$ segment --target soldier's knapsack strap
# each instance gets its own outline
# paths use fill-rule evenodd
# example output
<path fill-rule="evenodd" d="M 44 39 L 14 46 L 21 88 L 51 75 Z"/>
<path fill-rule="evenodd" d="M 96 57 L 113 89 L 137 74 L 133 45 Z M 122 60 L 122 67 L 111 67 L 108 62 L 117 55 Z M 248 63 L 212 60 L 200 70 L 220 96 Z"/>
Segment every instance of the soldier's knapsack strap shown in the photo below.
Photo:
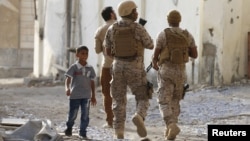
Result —
<path fill-rule="evenodd" d="M 186 30 L 181 31 L 183 32 L 177 32 L 173 30 L 170 29 L 172 28 L 166 28 L 164 31 L 166 35 L 167 38 L 167 32 L 170 32 L 174 33 L 181 36 L 186 40 L 189 45 L 190 45 L 190 42 L 188 38 L 188 31 Z M 167 30 L 168 30 L 169 31 L 167 31 Z"/>

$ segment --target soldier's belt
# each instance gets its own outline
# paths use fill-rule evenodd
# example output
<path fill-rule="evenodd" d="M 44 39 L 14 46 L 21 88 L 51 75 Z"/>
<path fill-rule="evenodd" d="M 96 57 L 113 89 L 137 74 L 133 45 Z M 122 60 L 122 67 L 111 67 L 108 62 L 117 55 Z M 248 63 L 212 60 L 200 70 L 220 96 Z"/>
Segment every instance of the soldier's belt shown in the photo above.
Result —
<path fill-rule="evenodd" d="M 116 60 L 127 61 L 134 61 L 135 60 L 137 56 L 127 56 L 125 57 L 115 57 Z"/>

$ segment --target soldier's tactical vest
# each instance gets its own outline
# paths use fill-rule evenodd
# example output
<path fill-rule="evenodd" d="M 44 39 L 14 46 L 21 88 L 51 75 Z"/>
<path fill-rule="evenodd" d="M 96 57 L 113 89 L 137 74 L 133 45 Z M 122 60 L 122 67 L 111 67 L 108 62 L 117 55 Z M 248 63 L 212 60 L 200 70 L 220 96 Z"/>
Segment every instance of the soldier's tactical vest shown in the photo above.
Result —
<path fill-rule="evenodd" d="M 158 64 L 160 65 L 165 61 L 169 61 L 174 64 L 183 64 L 188 62 L 189 57 L 188 53 L 188 49 L 189 43 L 187 38 L 188 36 L 188 32 L 185 30 L 181 33 L 174 32 L 169 29 L 171 28 L 167 28 L 163 31 L 165 31 L 166 41 L 166 47 L 162 48 Z"/>
<path fill-rule="evenodd" d="M 114 26 L 114 37 L 113 35 L 114 43 L 114 48 L 112 49 L 112 53 L 113 53 L 115 57 L 134 57 L 138 55 L 137 53 L 138 47 L 137 42 L 135 38 L 135 24 L 133 23 L 129 25 L 131 26 L 123 27 L 119 26 L 119 24 L 118 23 L 114 23 L 113 28 Z"/>

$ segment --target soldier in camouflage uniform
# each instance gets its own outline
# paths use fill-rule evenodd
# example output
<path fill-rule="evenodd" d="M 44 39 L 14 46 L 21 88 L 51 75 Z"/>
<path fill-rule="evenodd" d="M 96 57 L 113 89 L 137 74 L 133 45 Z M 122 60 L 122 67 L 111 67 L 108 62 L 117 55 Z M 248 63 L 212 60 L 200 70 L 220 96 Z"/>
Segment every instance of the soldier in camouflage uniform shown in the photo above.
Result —
<path fill-rule="evenodd" d="M 181 16 L 179 12 L 174 10 L 169 13 L 167 19 L 170 27 L 161 32 L 158 36 L 156 40 L 156 45 L 153 56 L 152 60 L 153 68 L 158 71 L 157 82 L 158 80 L 158 89 L 157 93 L 160 113 L 163 118 L 164 122 L 165 122 L 166 128 L 164 135 L 166 140 L 174 140 L 180 131 L 179 127 L 177 125 L 178 121 L 178 117 L 180 113 L 180 100 L 182 99 L 183 89 L 184 84 L 186 79 L 185 64 L 188 60 L 189 57 L 196 58 L 197 56 L 197 48 L 193 36 L 186 30 L 181 29 L 179 26 L 181 20 Z M 182 52 L 178 55 L 182 54 L 182 56 L 173 56 L 171 50 L 171 44 L 173 49 L 178 47 L 174 45 L 181 42 L 177 38 L 173 38 L 170 36 L 177 36 L 181 39 L 183 39 L 183 43 L 179 46 L 183 46 Z M 175 39 L 177 41 L 171 41 L 171 39 Z M 183 51 L 185 48 L 187 52 Z M 175 60 L 172 58 L 177 58 Z M 182 58 L 181 60 L 178 58 Z M 183 55 L 184 54 L 188 56 Z"/>
<path fill-rule="evenodd" d="M 137 128 L 137 132 L 140 137 L 146 137 L 147 133 L 146 129 L 144 125 L 144 120 L 147 114 L 147 111 L 149 107 L 149 98 L 147 94 L 147 84 L 146 73 L 144 69 L 144 49 L 153 49 L 153 41 L 149 34 L 143 26 L 135 22 L 138 16 L 136 9 L 137 8 L 136 4 L 132 1 L 122 1 L 118 6 L 118 13 L 121 18 L 118 22 L 109 27 L 105 37 L 104 44 L 106 48 L 107 54 L 115 58 L 112 67 L 111 94 L 113 99 L 113 110 L 114 116 L 113 127 L 115 131 L 115 135 L 117 139 L 124 139 L 124 132 L 126 116 L 126 109 L 127 97 L 126 99 L 127 85 L 131 90 L 133 95 L 135 95 L 136 105 L 136 112 L 132 119 L 133 122 Z M 127 31 L 135 33 L 131 36 L 124 36 L 125 40 L 122 35 L 119 35 L 119 42 L 115 34 L 121 31 L 121 34 L 125 35 L 127 33 L 120 30 L 126 28 L 131 28 L 133 30 Z M 137 44 L 129 44 L 134 41 Z M 124 48 L 119 48 L 119 46 L 124 46 Z M 125 50 L 129 48 L 132 50 Z"/>

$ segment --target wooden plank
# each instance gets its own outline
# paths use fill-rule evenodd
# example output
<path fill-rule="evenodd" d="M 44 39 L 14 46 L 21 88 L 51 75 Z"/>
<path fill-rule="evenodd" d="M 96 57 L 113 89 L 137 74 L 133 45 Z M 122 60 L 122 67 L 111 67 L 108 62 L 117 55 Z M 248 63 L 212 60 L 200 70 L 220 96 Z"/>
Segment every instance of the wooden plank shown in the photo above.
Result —
<path fill-rule="evenodd" d="M 0 125 L 0 128 L 2 128 L 6 130 L 14 130 L 18 128 L 20 126 L 16 127 L 18 126 L 6 126 Z M 0 141 L 1 141 L 1 140 L 0 139 Z"/>
<path fill-rule="evenodd" d="M 20 126 L 24 124 L 28 121 L 28 119 L 24 119 L 12 118 L 3 118 L 0 120 L 0 124 L 2 125 L 15 126 Z"/>

